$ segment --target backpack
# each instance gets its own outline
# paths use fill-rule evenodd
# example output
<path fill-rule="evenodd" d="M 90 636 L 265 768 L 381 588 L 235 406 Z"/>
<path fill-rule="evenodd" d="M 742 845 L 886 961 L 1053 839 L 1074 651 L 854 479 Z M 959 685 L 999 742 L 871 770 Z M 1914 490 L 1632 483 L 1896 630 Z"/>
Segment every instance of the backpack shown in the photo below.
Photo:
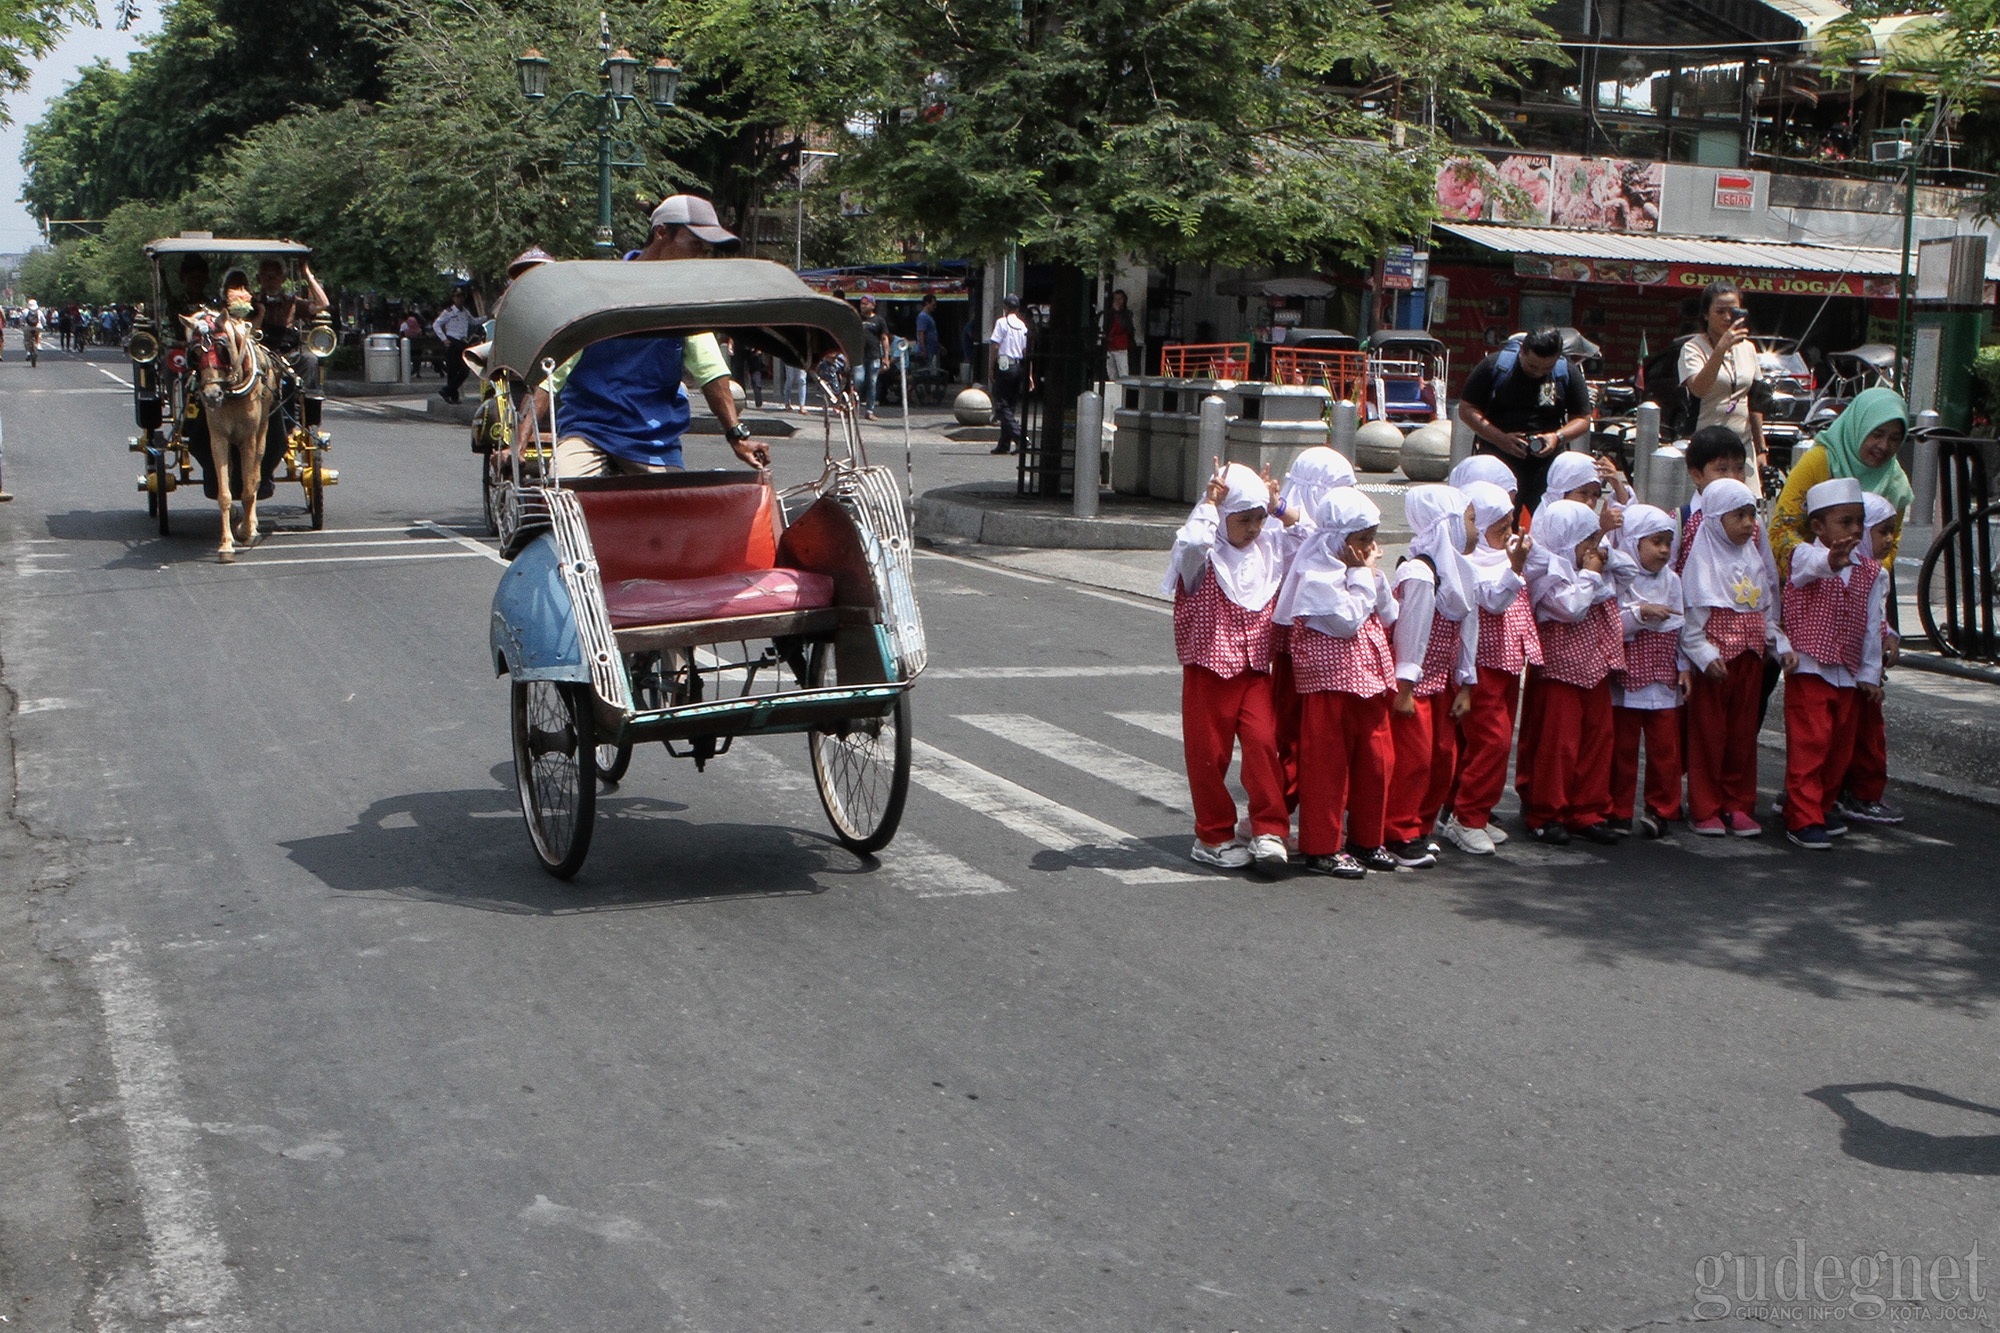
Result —
<path fill-rule="evenodd" d="M 1513 372 L 1518 362 L 1522 339 L 1516 337 L 1508 341 L 1496 356 L 1491 392 L 1495 400 L 1501 388 Z M 1559 388 L 1559 398 L 1566 401 L 1570 364 L 1568 357 L 1558 354 L 1552 374 Z"/>

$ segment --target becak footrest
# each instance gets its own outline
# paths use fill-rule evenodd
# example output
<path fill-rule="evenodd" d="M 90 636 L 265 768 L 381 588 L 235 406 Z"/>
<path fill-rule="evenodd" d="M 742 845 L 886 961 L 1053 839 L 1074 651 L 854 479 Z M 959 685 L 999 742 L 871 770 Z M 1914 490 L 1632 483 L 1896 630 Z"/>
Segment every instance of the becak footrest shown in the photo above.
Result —
<path fill-rule="evenodd" d="M 829 607 L 834 604 L 834 581 L 826 575 L 780 567 L 677 580 L 629 579 L 605 586 L 606 601 L 613 629 L 764 615 Z"/>

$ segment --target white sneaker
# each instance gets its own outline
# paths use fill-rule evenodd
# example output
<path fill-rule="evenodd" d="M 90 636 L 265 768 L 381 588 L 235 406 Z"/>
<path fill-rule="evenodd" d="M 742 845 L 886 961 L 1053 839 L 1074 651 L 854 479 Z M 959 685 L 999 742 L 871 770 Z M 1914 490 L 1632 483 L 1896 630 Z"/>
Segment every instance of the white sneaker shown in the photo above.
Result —
<path fill-rule="evenodd" d="M 1443 837 L 1464 853 L 1477 856 L 1493 856 L 1496 850 L 1494 842 L 1487 829 L 1469 828 L 1459 823 L 1455 817 L 1439 828 Z"/>
<path fill-rule="evenodd" d="M 1257 835 L 1250 841 L 1249 848 L 1251 857 L 1260 864 L 1284 865 L 1289 861 L 1287 850 L 1283 839 L 1275 835 Z"/>
<path fill-rule="evenodd" d="M 1212 846 L 1197 840 L 1190 851 L 1191 860 L 1220 868 L 1235 869 L 1242 868 L 1250 864 L 1252 858 L 1250 850 L 1239 841 L 1233 840 L 1224 844 Z"/>
<path fill-rule="evenodd" d="M 1489 823 L 1485 830 L 1490 840 L 1495 846 L 1506 843 L 1509 839 L 1509 835 L 1503 827 L 1496 823 Z"/>

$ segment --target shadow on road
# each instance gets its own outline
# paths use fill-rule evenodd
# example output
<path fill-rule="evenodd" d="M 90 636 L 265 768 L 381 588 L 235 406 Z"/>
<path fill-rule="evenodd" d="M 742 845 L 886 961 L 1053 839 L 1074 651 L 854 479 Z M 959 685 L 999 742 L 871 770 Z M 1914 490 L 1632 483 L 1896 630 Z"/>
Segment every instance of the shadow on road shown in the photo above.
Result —
<path fill-rule="evenodd" d="M 600 791 L 591 853 L 580 875 L 566 885 L 544 874 L 535 862 L 512 783 L 512 769 L 502 765 L 495 772 L 507 787 L 411 793 L 374 802 L 342 833 L 281 843 L 294 862 L 338 893 L 388 895 L 500 913 L 548 915 L 673 906 L 764 897 L 811 895 L 826 891 L 816 876 L 869 873 L 876 863 L 858 861 L 825 835 L 772 825 L 697 823 L 671 817 L 689 808 L 674 802 Z"/>
<path fill-rule="evenodd" d="M 2000 1132 L 1984 1135 L 1939 1135 L 1891 1124 L 1855 1105 L 1853 1095 L 1867 1093 L 1894 1093 L 1919 1102 L 1982 1114 L 2000 1122 L 2000 1109 L 1964 1100 L 1937 1091 L 1906 1084 L 1885 1082 L 1825 1086 L 1803 1094 L 1825 1105 L 1841 1119 L 1840 1147 L 1846 1155 L 1868 1164 L 1895 1170 L 1932 1173 L 2000 1175 Z"/>

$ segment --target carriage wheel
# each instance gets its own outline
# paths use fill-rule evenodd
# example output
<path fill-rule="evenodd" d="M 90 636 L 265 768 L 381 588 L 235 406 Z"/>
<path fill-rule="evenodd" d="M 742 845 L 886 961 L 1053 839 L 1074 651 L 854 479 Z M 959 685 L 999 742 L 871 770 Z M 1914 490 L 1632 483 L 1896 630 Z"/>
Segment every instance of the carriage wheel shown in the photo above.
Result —
<path fill-rule="evenodd" d="M 152 471 L 153 493 L 156 503 L 149 511 L 156 515 L 159 534 L 163 537 L 170 536 L 168 489 L 169 471 L 167 450 L 160 450 L 148 463 Z"/>
<path fill-rule="evenodd" d="M 909 696 L 900 693 L 890 714 L 879 718 L 857 719 L 807 733 L 815 779 L 827 814 L 840 843 L 858 854 L 870 854 L 888 845 L 896 832 L 907 796 L 911 758 Z M 831 667 L 831 645 L 823 642 L 814 644 L 808 672 L 808 688 L 823 688 Z"/>
<path fill-rule="evenodd" d="M 308 454 L 310 469 L 306 487 L 311 530 L 323 530 L 325 516 L 324 509 L 323 450 L 313 449 Z"/>
<path fill-rule="evenodd" d="M 524 816 L 537 856 L 546 872 L 566 880 L 576 873 L 586 857 L 593 832 L 597 750 L 588 687 L 574 682 L 515 681 L 512 686 L 512 733 L 517 782 Z"/>
<path fill-rule="evenodd" d="M 482 504 L 488 535 L 496 537 L 500 535 L 500 509 L 502 502 L 501 483 L 496 481 L 493 454 L 481 455 L 482 481 Z"/>
<path fill-rule="evenodd" d="M 634 747 L 627 742 L 619 744 L 600 743 L 595 748 L 595 759 L 598 781 L 608 787 L 617 785 L 629 769 Z"/>

